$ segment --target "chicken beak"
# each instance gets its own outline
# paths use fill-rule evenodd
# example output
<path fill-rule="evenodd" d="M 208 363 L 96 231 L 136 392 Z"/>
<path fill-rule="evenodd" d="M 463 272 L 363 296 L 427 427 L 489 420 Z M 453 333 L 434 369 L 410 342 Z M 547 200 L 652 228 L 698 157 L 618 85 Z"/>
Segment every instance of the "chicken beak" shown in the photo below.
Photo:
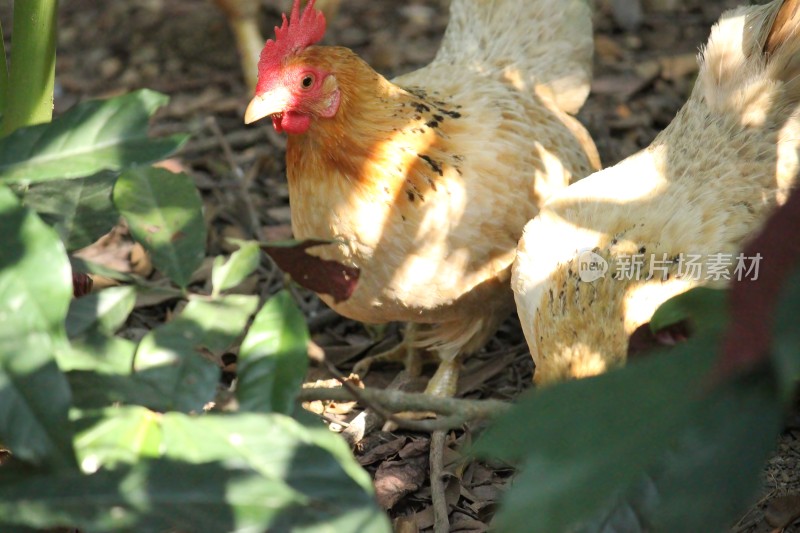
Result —
<path fill-rule="evenodd" d="M 284 112 L 290 100 L 290 92 L 284 88 L 280 87 L 255 96 L 249 104 L 245 112 L 244 119 L 245 124 L 250 124 L 267 116 Z"/>

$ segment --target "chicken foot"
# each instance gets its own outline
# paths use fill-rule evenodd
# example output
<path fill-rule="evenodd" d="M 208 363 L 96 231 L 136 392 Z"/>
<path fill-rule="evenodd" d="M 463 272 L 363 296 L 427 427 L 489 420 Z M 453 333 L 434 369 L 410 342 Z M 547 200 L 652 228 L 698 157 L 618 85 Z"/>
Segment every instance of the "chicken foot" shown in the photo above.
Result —
<path fill-rule="evenodd" d="M 378 363 L 402 363 L 404 366 L 409 376 L 414 377 L 420 376 L 425 357 L 425 351 L 418 348 L 414 345 L 415 335 L 417 327 L 415 324 L 407 323 L 401 342 L 395 346 L 383 352 L 365 357 L 354 366 L 353 372 L 357 374 L 363 379 L 366 375 L 373 364 Z"/>

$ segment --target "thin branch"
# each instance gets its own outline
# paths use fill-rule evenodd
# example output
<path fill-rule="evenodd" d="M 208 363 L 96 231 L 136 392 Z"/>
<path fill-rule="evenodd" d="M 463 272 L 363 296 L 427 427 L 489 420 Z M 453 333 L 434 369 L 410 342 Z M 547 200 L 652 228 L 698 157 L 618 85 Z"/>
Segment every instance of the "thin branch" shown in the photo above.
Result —
<path fill-rule="evenodd" d="M 305 388 L 300 391 L 298 401 L 329 401 L 346 402 L 356 400 L 373 409 L 377 405 L 382 412 L 392 414 L 389 419 L 401 427 L 408 429 L 428 432 L 437 430 L 458 428 L 467 422 L 494 418 L 504 413 L 512 406 L 508 403 L 495 400 L 472 400 L 436 397 L 421 393 L 407 393 L 393 390 L 365 389 L 337 387 L 333 388 Z M 394 416 L 395 413 L 410 412 L 433 412 L 440 415 L 448 415 L 434 420 L 415 421 Z"/>
<path fill-rule="evenodd" d="M 248 190 L 252 177 L 246 176 L 241 167 L 237 164 L 231 147 L 214 117 L 208 117 L 207 121 L 207 125 L 213 134 L 222 150 L 226 160 L 232 172 L 239 187 L 239 196 L 245 207 L 248 218 L 248 229 L 252 239 L 261 240 L 261 225 L 259 217 Z"/>
<path fill-rule="evenodd" d="M 434 533 L 446 533 L 450 531 L 449 515 L 444 480 L 444 450 L 447 432 L 439 430 L 433 432 L 430 445 L 430 477 L 431 493 L 434 515 Z"/>

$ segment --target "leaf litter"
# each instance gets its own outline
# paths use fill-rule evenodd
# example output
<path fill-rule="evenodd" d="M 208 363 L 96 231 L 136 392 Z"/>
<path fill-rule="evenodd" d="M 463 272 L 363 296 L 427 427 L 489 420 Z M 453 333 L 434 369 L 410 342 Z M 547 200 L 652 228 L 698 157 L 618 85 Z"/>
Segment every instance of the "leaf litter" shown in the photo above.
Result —
<path fill-rule="evenodd" d="M 285 141 L 266 127 L 245 127 L 241 120 L 250 95 L 241 80 L 233 39 L 223 17 L 205 0 L 140 0 L 99 4 L 90 0 L 74 0 L 61 6 L 55 105 L 57 114 L 86 99 L 113 95 L 145 87 L 170 94 L 170 104 L 159 112 L 150 128 L 154 136 L 188 132 L 193 136 L 170 163 L 188 172 L 201 192 L 208 231 L 208 256 L 232 253 L 228 237 L 244 239 L 251 235 L 253 213 L 259 221 L 257 240 L 271 241 L 291 239 L 284 158 Z M 631 2 L 598 0 L 595 18 L 595 56 L 593 92 L 579 116 L 596 141 L 605 167 L 646 146 L 664 128 L 687 98 L 696 74 L 695 54 L 722 10 L 737 6 L 738 0 L 646 0 Z M 348 0 L 331 23 L 325 41 L 351 47 L 382 73 L 396 75 L 426 63 L 433 57 L 447 21 L 446 0 L 418 0 L 403 8 L 388 0 Z M 428 531 L 434 525 L 427 471 L 429 436 L 406 432 L 373 431 L 355 447 L 356 456 L 374 478 L 380 501 L 388 509 L 398 531 Z M 445 452 L 446 494 L 452 531 L 485 531 L 513 472 L 507 466 L 468 462 L 461 456 L 474 428 L 450 432 Z M 511 400 L 530 386 L 533 367 L 516 318 L 507 321 L 486 348 L 467 362 L 459 392 L 463 397 Z M 789 426 L 764 472 L 764 497 L 732 529 L 738 532 L 759 533 L 783 528 L 791 532 L 798 515 L 800 428 Z M 399 339 L 397 326 L 375 330 L 334 315 L 312 292 L 296 287 L 293 292 L 311 325 L 312 339 L 345 373 L 362 354 L 383 349 Z M 141 276 L 156 285 L 163 281 L 141 249 L 133 244 L 123 224 L 78 256 Z M 175 314 L 176 297 L 163 295 L 140 302 L 121 334 L 133 338 Z M 284 276 L 272 263 L 265 263 L 239 290 L 247 294 L 271 295 L 284 286 Z M 366 378 L 366 386 L 383 387 L 392 382 L 401 368 L 389 365 L 375 368 Z M 326 419 L 346 425 L 359 411 L 357 407 L 325 412 Z M 263 3 L 262 31 L 268 31 L 279 16 L 279 6 Z M 201 268 L 195 286 L 210 288 L 210 268 Z M 331 378 L 324 368 L 312 366 L 309 381 Z M 206 122 L 213 116 L 232 157 Z M 228 375 L 235 369 L 235 353 L 223 355 Z M 95 290 L 113 281 L 95 278 Z M 1 6 L 0 17 L 7 18 L 7 6 Z M 251 175 L 243 182 L 240 171 Z"/>

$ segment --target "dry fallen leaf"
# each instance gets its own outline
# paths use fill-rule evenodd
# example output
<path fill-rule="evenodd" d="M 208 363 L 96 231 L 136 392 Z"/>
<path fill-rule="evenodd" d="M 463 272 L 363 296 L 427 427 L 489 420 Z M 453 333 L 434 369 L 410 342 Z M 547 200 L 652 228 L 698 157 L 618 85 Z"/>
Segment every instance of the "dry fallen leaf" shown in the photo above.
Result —
<path fill-rule="evenodd" d="M 396 439 L 379 445 L 373 448 L 366 453 L 356 458 L 363 467 L 386 459 L 397 454 L 406 444 L 409 438 L 405 437 L 401 437 Z"/>
<path fill-rule="evenodd" d="M 402 498 L 406 495 L 416 491 L 422 486 L 426 479 L 428 470 L 428 453 L 429 441 L 420 439 L 412 442 L 405 446 L 399 453 L 401 460 L 383 462 L 375 473 L 374 484 L 378 503 L 385 509 L 391 509 Z"/>

